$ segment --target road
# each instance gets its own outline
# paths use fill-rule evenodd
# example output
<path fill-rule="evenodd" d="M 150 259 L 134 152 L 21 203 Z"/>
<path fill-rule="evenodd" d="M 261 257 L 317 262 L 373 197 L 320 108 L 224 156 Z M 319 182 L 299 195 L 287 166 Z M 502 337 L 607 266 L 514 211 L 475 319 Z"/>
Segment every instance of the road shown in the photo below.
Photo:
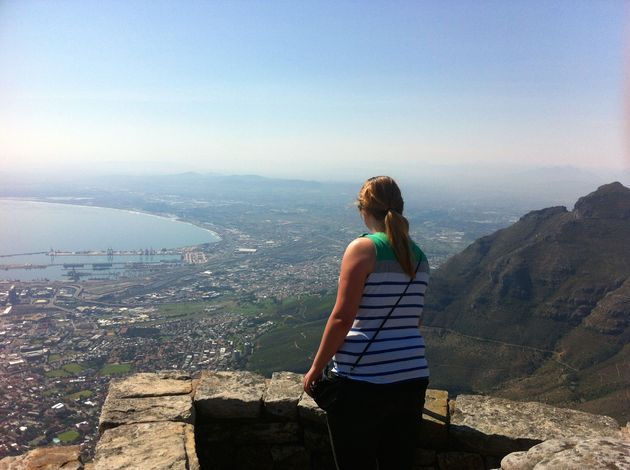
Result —
<path fill-rule="evenodd" d="M 447 332 L 453 334 L 470 339 L 502 345 L 504 346 L 548 354 L 552 355 L 551 359 L 558 364 L 576 372 L 580 370 L 558 359 L 557 357 L 560 353 L 557 351 L 539 348 L 523 345 L 505 342 L 503 341 L 486 338 L 465 334 L 449 328 L 426 326 L 424 326 L 420 329 L 428 329 Z"/>

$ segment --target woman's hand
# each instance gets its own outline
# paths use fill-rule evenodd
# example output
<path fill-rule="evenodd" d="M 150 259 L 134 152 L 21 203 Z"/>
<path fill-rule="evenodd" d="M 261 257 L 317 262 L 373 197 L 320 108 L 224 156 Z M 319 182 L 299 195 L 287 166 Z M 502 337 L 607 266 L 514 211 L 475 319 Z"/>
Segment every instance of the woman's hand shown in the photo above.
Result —
<path fill-rule="evenodd" d="M 311 368 L 304 377 L 303 386 L 304 390 L 308 395 L 312 397 L 312 388 L 316 382 L 320 381 L 322 376 L 323 370 L 318 370 Z"/>

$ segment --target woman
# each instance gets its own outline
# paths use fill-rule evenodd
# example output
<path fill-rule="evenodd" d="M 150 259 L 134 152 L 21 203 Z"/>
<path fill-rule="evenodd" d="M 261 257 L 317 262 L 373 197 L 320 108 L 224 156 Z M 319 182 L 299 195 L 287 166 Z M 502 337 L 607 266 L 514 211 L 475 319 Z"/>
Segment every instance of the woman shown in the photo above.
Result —
<path fill-rule="evenodd" d="M 324 331 L 319 348 L 312 365 L 304 379 L 304 389 L 309 395 L 313 386 L 321 377 L 326 364 L 333 358 L 332 372 L 349 378 L 344 383 L 342 396 L 347 396 L 340 411 L 328 412 L 327 419 L 336 465 L 339 470 L 356 469 L 411 469 L 429 374 L 424 352 L 424 341 L 419 329 L 429 272 L 426 256 L 409 237 L 407 220 L 402 216 L 404 202 L 399 189 L 392 177 L 379 176 L 368 179 L 359 192 L 358 205 L 362 217 L 370 233 L 354 240 L 348 246 L 342 259 L 337 299 Z"/>

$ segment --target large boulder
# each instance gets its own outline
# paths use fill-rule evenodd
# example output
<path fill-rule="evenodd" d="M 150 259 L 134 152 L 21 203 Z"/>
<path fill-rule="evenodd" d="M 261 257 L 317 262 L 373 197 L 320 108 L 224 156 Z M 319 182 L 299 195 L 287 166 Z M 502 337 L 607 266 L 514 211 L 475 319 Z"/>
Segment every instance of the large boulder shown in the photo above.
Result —
<path fill-rule="evenodd" d="M 305 393 L 303 393 L 298 403 L 298 413 L 302 423 L 308 423 L 318 425 L 326 425 L 326 412 L 319 407 L 312 397 Z"/>
<path fill-rule="evenodd" d="M 263 376 L 249 372 L 243 371 L 234 372 L 228 371 L 221 371 L 217 372 L 203 371 L 197 385 L 194 397 L 195 406 L 202 419 L 228 419 L 257 418 L 261 416 L 262 406 L 262 398 L 266 388 L 266 381 Z"/>
<path fill-rule="evenodd" d="M 18 456 L 11 456 L 0 459 L 0 469 L 7 470 L 79 470 L 83 468 L 80 458 L 80 445 L 74 445 L 72 446 L 44 447 L 35 449 Z"/>
<path fill-rule="evenodd" d="M 621 438 L 620 425 L 612 418 L 563 408 L 559 408 L 536 402 L 520 402 L 480 395 L 459 395 L 456 400 L 453 413 L 451 417 L 450 436 L 456 447 L 482 454 L 502 456 L 511 452 L 522 451 L 542 442 L 553 438 L 568 439 L 577 437 L 586 438 L 607 437 L 617 439 Z"/>
<path fill-rule="evenodd" d="M 528 450 L 509 454 L 501 460 L 501 470 L 541 470 L 584 469 L 594 470 L 615 469 L 625 469 L 630 468 L 630 443 L 622 440 L 609 438 L 592 438 L 583 440 L 571 439 L 567 440 L 553 439 L 537 445 Z"/>
<path fill-rule="evenodd" d="M 273 417 L 287 419 L 296 420 L 298 415 L 298 403 L 303 393 L 303 375 L 289 372 L 274 372 L 268 384 L 263 397 L 264 406 L 267 413 Z"/>
<path fill-rule="evenodd" d="M 177 371 L 162 371 L 154 373 L 137 373 L 129 376 L 123 379 L 115 379 L 110 382 L 108 395 L 118 398 L 131 398 L 150 397 L 172 395 L 190 394 L 192 390 L 191 375 Z"/>
<path fill-rule="evenodd" d="M 94 459 L 94 470 L 117 470 L 140 469 L 165 470 L 200 470 L 195 450 L 194 430 L 192 426 L 184 423 L 166 422 L 125 424 L 105 431 L 98 442 Z"/>
<path fill-rule="evenodd" d="M 104 403 L 99 420 L 99 432 L 124 424 L 159 421 L 173 421 L 194 424 L 194 410 L 190 394 L 180 395 L 137 398 L 117 398 L 109 393 Z"/>
<path fill-rule="evenodd" d="M 99 422 L 99 432 L 124 424 L 158 421 L 175 421 L 194 424 L 194 409 L 191 396 L 192 388 L 192 382 L 189 374 L 177 371 L 161 371 L 154 373 L 137 373 L 122 379 L 111 381 L 106 399 L 101 411 Z"/>

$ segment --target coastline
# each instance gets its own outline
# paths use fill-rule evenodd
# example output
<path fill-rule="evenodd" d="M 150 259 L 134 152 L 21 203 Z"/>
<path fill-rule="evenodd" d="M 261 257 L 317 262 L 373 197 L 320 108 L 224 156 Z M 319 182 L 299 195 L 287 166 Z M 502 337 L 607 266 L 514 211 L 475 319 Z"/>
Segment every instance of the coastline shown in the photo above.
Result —
<path fill-rule="evenodd" d="M 112 209 L 130 213 L 133 214 L 145 215 L 159 218 L 164 219 L 175 222 L 186 224 L 204 230 L 212 235 L 218 239 L 214 243 L 219 242 L 223 239 L 214 231 L 205 227 L 199 225 L 187 220 L 181 219 L 173 215 L 169 216 L 156 214 L 137 210 L 127 209 L 121 209 L 108 207 L 98 206 L 83 206 L 86 207 L 94 207 Z"/>
<path fill-rule="evenodd" d="M 218 233 L 206 227 L 197 224 L 188 220 L 181 219 L 174 215 L 164 215 L 133 209 L 128 209 L 96 205 L 76 204 L 72 202 L 65 202 L 51 201 L 44 199 L 29 197 L 0 197 L 0 202 L 4 200 L 10 201 L 29 202 L 68 206 L 75 206 L 87 208 L 107 209 L 125 212 L 132 214 L 148 216 L 189 225 L 205 231 L 211 234 L 216 240 L 211 243 L 217 243 L 223 240 Z M 180 248 L 185 248 L 183 247 L 173 247 L 173 249 Z"/>

